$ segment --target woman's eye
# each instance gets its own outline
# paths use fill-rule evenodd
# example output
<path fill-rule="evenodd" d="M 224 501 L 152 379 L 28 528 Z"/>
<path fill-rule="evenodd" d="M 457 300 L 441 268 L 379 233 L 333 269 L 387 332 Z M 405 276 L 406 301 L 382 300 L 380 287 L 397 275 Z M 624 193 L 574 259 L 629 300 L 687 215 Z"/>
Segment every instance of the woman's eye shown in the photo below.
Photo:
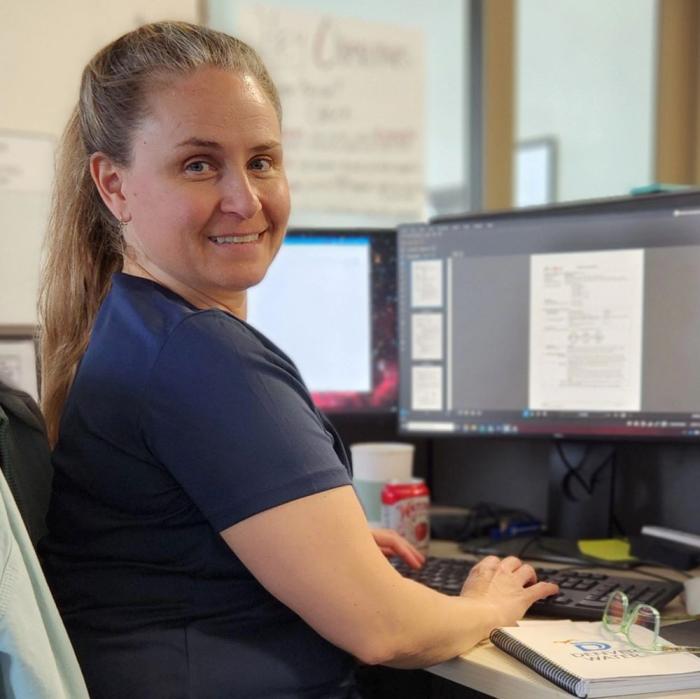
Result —
<path fill-rule="evenodd" d="M 186 171 L 198 174 L 210 172 L 213 169 L 211 165 L 205 161 L 194 161 L 187 163 L 185 169 Z"/>
<path fill-rule="evenodd" d="M 271 169 L 272 164 L 269 158 L 254 158 L 250 163 L 250 168 L 256 171 L 265 172 Z"/>

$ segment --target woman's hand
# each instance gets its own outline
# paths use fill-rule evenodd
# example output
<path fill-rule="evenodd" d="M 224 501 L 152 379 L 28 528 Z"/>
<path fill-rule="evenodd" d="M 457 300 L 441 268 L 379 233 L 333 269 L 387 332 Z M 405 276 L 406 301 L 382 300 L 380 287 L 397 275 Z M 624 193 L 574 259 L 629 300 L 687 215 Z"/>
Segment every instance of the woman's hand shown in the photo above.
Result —
<path fill-rule="evenodd" d="M 372 529 L 371 532 L 376 543 L 384 555 L 388 557 L 394 556 L 398 556 L 410 566 L 415 569 L 419 568 L 425 563 L 425 556 L 409 542 L 395 531 L 390 529 Z"/>
<path fill-rule="evenodd" d="M 461 595 L 492 605 L 494 610 L 494 620 L 498 620 L 495 626 L 511 626 L 523 617 L 528 608 L 537 600 L 558 593 L 558 585 L 546 582 L 537 582 L 536 574 L 532 566 L 525 564 L 518 558 L 511 556 L 501 560 L 495 556 L 487 556 L 473 567 L 462 589 Z"/>

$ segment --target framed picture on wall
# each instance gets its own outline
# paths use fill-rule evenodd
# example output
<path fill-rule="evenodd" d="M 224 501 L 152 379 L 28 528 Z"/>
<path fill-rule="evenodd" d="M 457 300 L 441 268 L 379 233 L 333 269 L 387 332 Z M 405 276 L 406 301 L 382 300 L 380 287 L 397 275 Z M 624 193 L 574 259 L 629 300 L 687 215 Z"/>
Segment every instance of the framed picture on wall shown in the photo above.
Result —
<path fill-rule="evenodd" d="M 30 325 L 0 326 L 0 381 L 12 387 L 24 391 L 38 402 L 38 374 L 36 332 L 35 327 Z"/>
<path fill-rule="evenodd" d="M 515 204 L 519 207 L 544 205 L 556 202 L 557 158 L 556 138 L 551 137 L 524 140 L 517 144 L 515 154 Z"/>

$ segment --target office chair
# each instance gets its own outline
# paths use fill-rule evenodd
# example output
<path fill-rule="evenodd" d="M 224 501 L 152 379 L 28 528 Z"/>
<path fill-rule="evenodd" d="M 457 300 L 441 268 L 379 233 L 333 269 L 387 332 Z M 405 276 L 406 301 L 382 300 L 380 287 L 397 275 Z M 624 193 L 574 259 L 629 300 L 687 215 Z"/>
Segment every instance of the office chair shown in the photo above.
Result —
<path fill-rule="evenodd" d="M 52 474 L 49 448 L 40 411 L 31 397 L 0 382 L 0 529 L 0 692 L 0 696 L 9 699 L 88 699 L 88 694 L 77 660 L 34 550 L 34 545 L 45 532 L 45 517 L 49 500 Z"/>
<path fill-rule="evenodd" d="M 36 403 L 28 394 L 8 386 L 0 381 L 0 408 L 4 413 L 4 418 L 0 418 L 0 465 L 34 546 L 46 532 L 45 519 L 49 504 L 53 472 L 50 459 L 50 450 L 46 435 L 43 417 Z"/>

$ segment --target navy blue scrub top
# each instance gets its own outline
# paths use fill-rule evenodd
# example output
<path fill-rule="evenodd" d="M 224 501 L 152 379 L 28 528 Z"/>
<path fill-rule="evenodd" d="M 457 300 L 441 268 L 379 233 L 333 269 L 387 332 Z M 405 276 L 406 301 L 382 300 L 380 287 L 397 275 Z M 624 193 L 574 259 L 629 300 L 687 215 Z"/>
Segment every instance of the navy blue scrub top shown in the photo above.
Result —
<path fill-rule="evenodd" d="M 66 402 L 53 461 L 55 469 L 54 488 L 48 520 L 49 534 L 40 546 L 43 564 L 94 698 L 221 699 L 227 697 L 352 697 L 354 659 L 321 637 L 259 584 L 220 537 L 219 532 L 251 515 L 300 497 L 351 483 L 347 457 L 338 436 L 314 406 L 294 363 L 266 338 L 238 318 L 219 310 L 198 310 L 177 295 L 149 280 L 118 273 L 97 317 L 91 338 Z"/>

